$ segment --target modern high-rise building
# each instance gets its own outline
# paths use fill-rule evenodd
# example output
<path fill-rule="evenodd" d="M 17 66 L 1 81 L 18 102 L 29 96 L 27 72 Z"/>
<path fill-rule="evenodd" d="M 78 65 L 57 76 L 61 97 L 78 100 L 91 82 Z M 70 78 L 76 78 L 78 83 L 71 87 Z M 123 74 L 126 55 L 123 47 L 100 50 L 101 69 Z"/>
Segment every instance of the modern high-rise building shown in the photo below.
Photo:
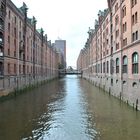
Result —
<path fill-rule="evenodd" d="M 62 55 L 62 64 L 65 69 L 66 67 L 66 40 L 55 40 L 54 46 Z"/>

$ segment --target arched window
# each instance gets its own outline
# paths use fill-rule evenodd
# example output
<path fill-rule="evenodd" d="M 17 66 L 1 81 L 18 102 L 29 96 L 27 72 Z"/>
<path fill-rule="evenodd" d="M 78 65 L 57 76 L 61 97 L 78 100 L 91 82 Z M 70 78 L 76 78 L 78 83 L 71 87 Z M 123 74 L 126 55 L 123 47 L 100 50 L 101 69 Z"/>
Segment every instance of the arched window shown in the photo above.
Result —
<path fill-rule="evenodd" d="M 127 60 L 127 56 L 123 56 L 123 73 L 127 73 L 127 67 L 128 63 Z"/>
<path fill-rule="evenodd" d="M 132 55 L 132 73 L 134 74 L 138 73 L 138 53 L 136 52 L 135 51 Z"/>
<path fill-rule="evenodd" d="M 119 58 L 116 58 L 116 73 L 119 73 Z"/>

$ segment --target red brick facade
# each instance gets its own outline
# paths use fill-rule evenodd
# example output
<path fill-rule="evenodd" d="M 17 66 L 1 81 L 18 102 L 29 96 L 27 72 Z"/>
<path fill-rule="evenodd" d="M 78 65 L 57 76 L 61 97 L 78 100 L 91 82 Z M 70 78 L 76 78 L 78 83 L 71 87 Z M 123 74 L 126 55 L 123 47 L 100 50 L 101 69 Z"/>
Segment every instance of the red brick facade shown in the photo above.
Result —
<path fill-rule="evenodd" d="M 47 40 L 47 35 L 44 35 L 44 33 L 43 29 L 37 30 L 36 27 L 36 21 L 35 17 L 31 18 L 28 18 L 28 9 L 25 3 L 24 2 L 22 7 L 18 8 L 9 0 L 0 0 L 0 6 L 2 7 L 0 13 L 0 78 L 1 76 L 0 83 L 0 89 L 2 90 L 7 89 L 11 89 L 19 87 L 22 87 L 31 83 L 35 83 L 36 81 L 40 81 L 54 78 L 58 76 L 58 65 L 59 61 L 58 57 L 59 55 L 56 50 L 52 45 L 50 41 Z"/>
<path fill-rule="evenodd" d="M 95 29 L 89 29 L 89 38 L 88 38 L 84 48 L 80 52 L 77 62 L 77 66 L 79 70 L 82 70 L 83 76 L 90 80 L 96 85 L 101 87 L 113 95 L 119 98 L 140 109 L 140 103 L 139 105 L 140 97 L 140 83 L 139 85 L 140 79 L 140 63 L 139 65 L 140 59 L 140 11 L 139 13 L 140 5 L 140 0 L 107 0 L 109 8 L 103 11 L 99 11 L 98 18 L 95 22 Z"/>

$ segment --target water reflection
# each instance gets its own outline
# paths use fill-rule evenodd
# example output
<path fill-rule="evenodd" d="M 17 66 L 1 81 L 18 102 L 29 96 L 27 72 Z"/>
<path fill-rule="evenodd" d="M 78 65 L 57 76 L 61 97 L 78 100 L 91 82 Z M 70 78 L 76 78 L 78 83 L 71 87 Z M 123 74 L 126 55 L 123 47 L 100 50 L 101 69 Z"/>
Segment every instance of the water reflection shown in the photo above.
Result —
<path fill-rule="evenodd" d="M 29 139 L 38 140 L 120 140 L 125 140 L 123 139 L 132 140 L 136 140 L 140 139 L 139 128 L 140 130 L 140 113 L 133 111 L 133 109 L 115 99 L 97 88 L 93 87 L 91 84 L 86 81 L 75 76 L 68 76 L 62 79 L 53 81 L 39 88 L 21 95 L 11 100 L 1 103 L 0 104 L 0 140 L 31 140 Z"/>

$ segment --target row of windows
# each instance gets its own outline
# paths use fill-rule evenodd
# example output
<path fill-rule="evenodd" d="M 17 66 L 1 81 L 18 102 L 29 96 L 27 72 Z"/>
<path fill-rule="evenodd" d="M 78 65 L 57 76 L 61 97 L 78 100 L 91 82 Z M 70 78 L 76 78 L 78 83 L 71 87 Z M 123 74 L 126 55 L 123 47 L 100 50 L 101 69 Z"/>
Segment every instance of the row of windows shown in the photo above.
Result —
<path fill-rule="evenodd" d="M 132 55 L 132 74 L 137 74 L 139 70 L 138 67 L 138 53 L 136 52 L 135 51 Z M 124 55 L 122 61 L 122 73 L 128 73 L 128 59 L 126 55 Z M 103 73 L 109 73 L 109 61 L 105 62 L 103 62 Z M 93 71 L 97 73 L 97 72 L 101 73 L 100 72 L 102 73 L 102 64 L 97 64 L 97 65 L 93 67 Z M 120 62 L 119 58 L 116 58 L 115 62 L 116 72 L 117 73 L 121 72 L 119 71 L 120 69 Z M 112 59 L 110 62 L 110 73 L 113 74 L 114 72 L 114 62 Z"/>
<path fill-rule="evenodd" d="M 131 6 L 132 8 L 137 4 L 137 0 L 131 0 Z M 126 9 L 125 5 L 122 9 L 122 16 L 123 18 L 126 14 Z M 117 12 L 118 8 L 119 8 L 118 3 L 116 3 L 115 8 L 115 12 Z M 124 2 L 124 0 L 121 1 Z"/>
<path fill-rule="evenodd" d="M 136 24 L 138 21 L 138 13 L 136 11 L 135 14 L 132 15 L 132 25 Z M 119 17 L 120 16 L 116 15 L 115 20 L 115 25 L 118 25 L 119 21 Z M 123 25 L 122 30 L 123 28 L 123 33 L 127 30 L 127 26 L 126 21 Z"/>
<path fill-rule="evenodd" d="M 25 74 L 25 65 L 19 65 L 19 72 L 20 74 L 23 73 Z M 11 74 L 11 70 L 12 64 L 8 63 L 7 66 L 7 70 L 8 74 Z M 33 73 L 33 66 L 30 66 L 30 70 L 29 71 L 29 67 L 27 64 L 27 74 L 32 73 Z M 18 65 L 14 64 L 13 65 L 14 69 L 13 67 L 13 71 L 16 75 L 17 71 L 17 66 Z M 40 73 L 41 72 L 41 68 L 37 67 L 35 67 L 35 73 Z M 0 62 L 0 72 L 2 69 L 2 65 Z M 47 68 L 46 69 L 47 71 Z"/>

